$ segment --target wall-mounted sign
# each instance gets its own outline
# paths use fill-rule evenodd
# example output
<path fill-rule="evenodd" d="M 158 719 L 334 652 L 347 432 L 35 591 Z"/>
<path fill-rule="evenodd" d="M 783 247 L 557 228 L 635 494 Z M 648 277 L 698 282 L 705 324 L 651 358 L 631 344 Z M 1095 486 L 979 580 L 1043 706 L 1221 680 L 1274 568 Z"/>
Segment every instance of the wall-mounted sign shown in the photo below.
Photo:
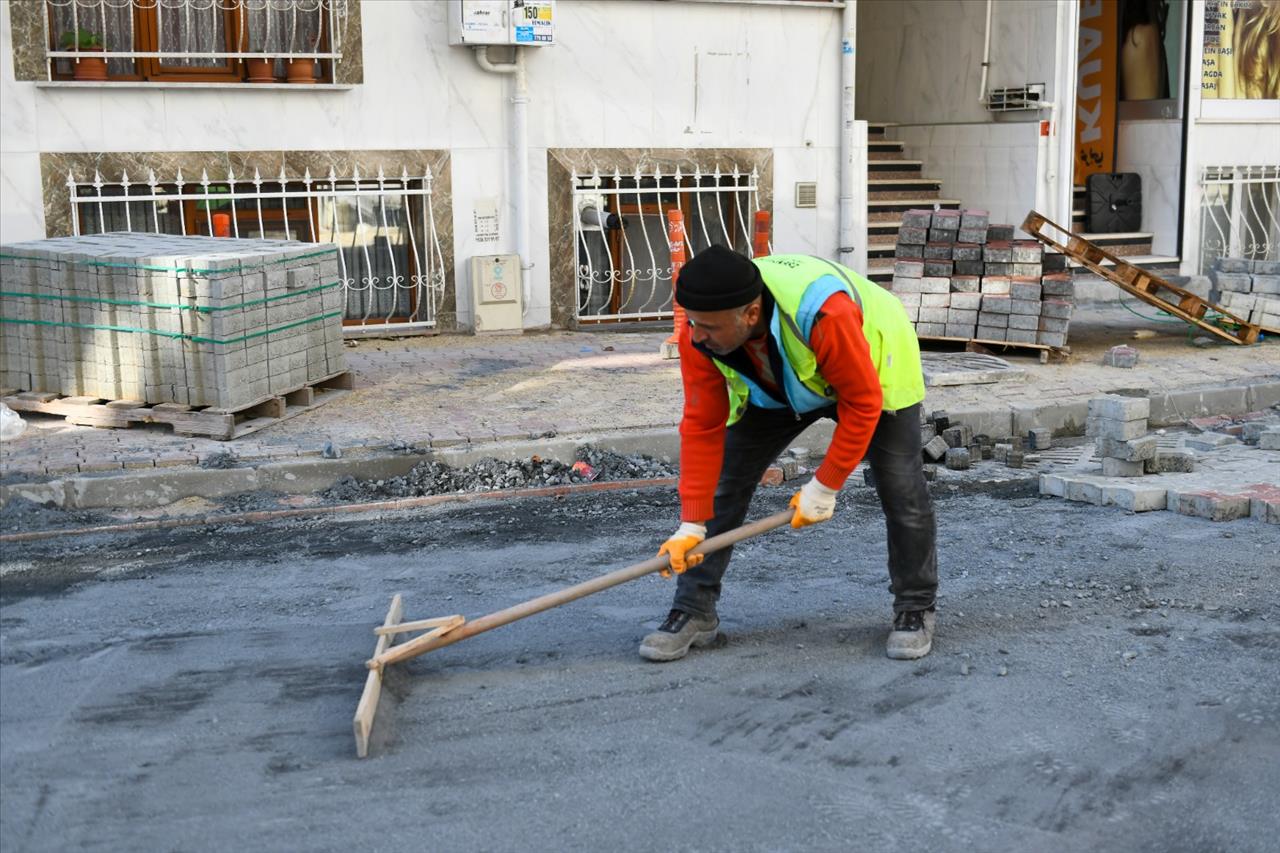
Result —
<path fill-rule="evenodd" d="M 1119 21 L 1117 0 L 1080 0 L 1076 128 L 1076 159 L 1074 173 L 1074 185 L 1084 185 L 1088 176 L 1095 173 L 1109 173 L 1114 171 L 1117 125 L 1117 41 Z"/>
<path fill-rule="evenodd" d="M 473 222 L 474 238 L 477 243 L 497 243 L 500 239 L 500 232 L 497 199 L 493 197 L 477 198 L 473 208 Z"/>
<path fill-rule="evenodd" d="M 1280 4 L 1271 0 L 1206 0 L 1204 7 L 1205 20 L 1201 77 L 1201 96 L 1205 99 L 1280 99 Z"/>

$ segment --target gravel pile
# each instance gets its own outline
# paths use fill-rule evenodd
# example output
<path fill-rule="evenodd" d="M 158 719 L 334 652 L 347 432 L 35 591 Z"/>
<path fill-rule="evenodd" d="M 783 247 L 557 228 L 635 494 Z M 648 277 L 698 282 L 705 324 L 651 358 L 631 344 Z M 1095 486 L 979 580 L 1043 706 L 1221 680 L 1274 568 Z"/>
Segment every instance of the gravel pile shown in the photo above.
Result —
<path fill-rule="evenodd" d="M 361 501 L 458 493 L 545 487 L 599 481 L 660 478 L 674 476 L 675 466 L 643 455 L 625 455 L 587 445 L 579 450 L 575 462 L 571 465 L 538 457 L 514 461 L 489 458 L 463 468 L 455 468 L 438 461 L 423 461 L 403 476 L 374 481 L 344 477 L 322 494 L 326 499 L 338 502 Z"/>

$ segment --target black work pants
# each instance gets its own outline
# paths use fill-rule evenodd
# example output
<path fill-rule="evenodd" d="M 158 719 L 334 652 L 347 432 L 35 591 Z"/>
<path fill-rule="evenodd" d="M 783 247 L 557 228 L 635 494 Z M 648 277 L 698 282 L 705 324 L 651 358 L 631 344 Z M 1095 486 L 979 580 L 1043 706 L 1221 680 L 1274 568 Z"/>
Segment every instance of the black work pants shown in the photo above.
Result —
<path fill-rule="evenodd" d="M 920 421 L 921 404 L 895 412 L 882 412 L 866 456 L 874 477 L 877 492 L 885 514 L 888 539 L 888 566 L 895 613 L 932 608 L 937 587 L 936 530 L 933 508 L 923 472 Z M 751 499 L 766 469 L 803 430 L 821 417 L 835 418 L 837 408 L 833 406 L 797 417 L 790 409 L 764 409 L 750 406 L 742 418 L 726 430 L 723 465 L 714 500 L 714 518 L 707 522 L 708 538 L 742 525 Z M 703 563 L 679 576 L 673 607 L 704 618 L 715 614 L 722 582 L 733 548 L 726 548 L 708 556 Z"/>

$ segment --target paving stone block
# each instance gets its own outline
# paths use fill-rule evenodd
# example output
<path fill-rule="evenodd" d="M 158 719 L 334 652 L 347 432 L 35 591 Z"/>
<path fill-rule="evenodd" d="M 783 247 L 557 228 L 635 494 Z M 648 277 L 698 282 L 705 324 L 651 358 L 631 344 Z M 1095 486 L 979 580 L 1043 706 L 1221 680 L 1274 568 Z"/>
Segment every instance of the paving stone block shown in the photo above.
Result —
<path fill-rule="evenodd" d="M 901 222 L 903 226 L 922 228 L 928 228 L 932 221 L 933 210 L 929 209 L 909 209 L 901 214 Z"/>
<path fill-rule="evenodd" d="M 932 260 L 951 260 L 952 256 L 952 245 L 949 243 L 928 242 L 923 249 L 923 259 L 927 261 Z"/>
<path fill-rule="evenodd" d="M 1043 273 L 1042 266 L 1037 263 L 1025 263 L 1013 262 L 1013 276 L 1033 278 L 1038 282 Z"/>
<path fill-rule="evenodd" d="M 923 261 L 904 260 L 897 260 L 894 265 L 894 276 L 905 278 L 921 278 L 924 274 L 924 265 Z"/>
<path fill-rule="evenodd" d="M 1020 299 L 1013 297 L 1010 303 L 1012 314 L 1020 314 L 1032 316 L 1039 316 L 1041 312 L 1041 304 L 1040 300 Z"/>
<path fill-rule="evenodd" d="M 1280 276 L 1280 259 L 1255 259 L 1250 262 L 1250 271 L 1256 275 L 1265 275 Z"/>
<path fill-rule="evenodd" d="M 959 323 L 949 322 L 945 324 L 945 337 L 965 340 L 969 340 L 973 339 L 976 328 L 976 323 Z"/>
<path fill-rule="evenodd" d="M 1034 344 L 1038 343 L 1038 330 L 1011 328 L 1007 329 L 1007 341 L 1011 343 L 1017 343 Z"/>
<path fill-rule="evenodd" d="M 1193 490 L 1180 490 L 1168 489 L 1168 508 L 1179 514 L 1203 518 L 1213 521 L 1228 521 L 1249 516 L 1251 512 L 1251 501 L 1247 495 L 1227 494 L 1209 489 Z"/>
<path fill-rule="evenodd" d="M 776 486 L 781 485 L 784 481 L 784 472 L 781 467 L 775 465 L 767 468 L 760 481 L 760 485 L 767 486 Z"/>
<path fill-rule="evenodd" d="M 948 293 L 924 293 L 920 295 L 920 303 L 922 307 L 931 307 L 929 308 L 941 307 L 950 308 L 952 303 L 952 294 Z"/>
<path fill-rule="evenodd" d="M 1011 243 L 998 241 L 989 241 L 983 248 L 983 254 L 982 259 L 988 263 L 1000 263 L 1011 264 L 1013 261 L 1013 255 Z"/>
<path fill-rule="evenodd" d="M 1089 416 L 1086 421 L 1086 435 L 1095 438 L 1108 438 L 1120 441 L 1124 441 L 1143 437 L 1147 431 L 1147 424 L 1146 420 L 1122 421 L 1105 418 L 1100 418 Z"/>
<path fill-rule="evenodd" d="M 922 302 L 919 312 L 919 323 L 932 325 L 945 326 L 950 308 L 942 306 L 927 306 Z M 925 334 L 918 329 L 918 334 Z M 929 296 L 929 294 L 925 294 L 922 298 Z"/>
<path fill-rule="evenodd" d="M 1073 298 L 1075 293 L 1074 283 L 1069 274 L 1052 274 L 1041 277 L 1042 296 L 1069 300 Z"/>
<path fill-rule="evenodd" d="M 950 292 L 950 281 L 949 277 L 929 276 L 920 278 L 920 288 L 922 293 L 938 293 L 945 294 Z"/>
<path fill-rule="evenodd" d="M 1027 300 L 1039 302 L 1042 295 L 1042 289 L 1039 280 L 1016 275 L 1010 278 L 1010 295 L 1015 300 Z"/>
<path fill-rule="evenodd" d="M 1250 517 L 1255 520 L 1270 524 L 1280 524 L 1280 488 L 1272 484 L 1256 484 L 1246 487 L 1243 491 L 1250 499 Z"/>
<path fill-rule="evenodd" d="M 985 266 L 983 262 L 979 260 L 957 260 L 953 262 L 953 275 L 981 277 L 985 270 Z"/>
<path fill-rule="evenodd" d="M 984 261 L 984 275 L 1009 277 L 1013 275 L 1013 264 L 1009 263 Z"/>
<path fill-rule="evenodd" d="M 1111 457 L 1102 457 L 1102 472 L 1105 477 L 1138 477 L 1144 475 L 1144 464 L 1140 461 L 1131 462 Z"/>
<path fill-rule="evenodd" d="M 1230 435 L 1214 432 L 1209 432 L 1198 436 L 1190 437 L 1185 440 L 1185 446 L 1193 450 L 1204 451 L 1211 451 L 1222 447 L 1239 443 L 1238 439 Z"/>
<path fill-rule="evenodd" d="M 980 277 L 976 275 L 955 275 L 951 278 L 950 285 L 953 293 L 976 294 L 980 294 Z"/>
<path fill-rule="evenodd" d="M 993 295 L 1009 295 L 1011 283 L 1009 277 L 1005 276 L 983 276 L 981 280 L 980 291 L 984 295 L 988 294 Z"/>
<path fill-rule="evenodd" d="M 1042 314 L 1038 319 L 1038 329 L 1045 332 L 1064 334 L 1068 331 L 1070 320 L 1051 317 L 1046 316 Z"/>
<path fill-rule="evenodd" d="M 1127 397 L 1122 394 L 1108 394 L 1104 397 L 1093 397 L 1089 402 L 1089 418 L 1107 418 L 1113 420 L 1139 420 L 1146 421 L 1151 415 L 1151 401 L 1146 397 Z"/>
<path fill-rule="evenodd" d="M 961 227 L 962 219 L 962 212 L 952 209 L 940 208 L 932 212 L 930 223 L 930 227 L 946 230 L 957 230 Z"/>
<path fill-rule="evenodd" d="M 1107 350 L 1102 359 L 1102 365 L 1130 369 L 1136 366 L 1139 358 L 1139 353 L 1137 349 L 1126 345 L 1118 345 Z"/>
<path fill-rule="evenodd" d="M 1214 261 L 1212 269 L 1216 271 L 1235 273 L 1247 273 L 1252 271 L 1251 265 L 1248 259 L 1227 257 L 1220 257 Z"/>
<path fill-rule="evenodd" d="M 1039 427 L 1028 430 L 1028 446 L 1033 450 L 1044 450 L 1049 449 L 1052 445 L 1052 430 L 1046 427 Z"/>
<path fill-rule="evenodd" d="M 1065 301 L 1053 299 L 1047 299 L 1041 302 L 1041 317 L 1067 320 L 1071 319 L 1074 307 L 1072 303 Z"/>
<path fill-rule="evenodd" d="M 1040 317 L 1034 315 L 1020 314 L 1010 314 L 1008 327 L 1011 329 L 1024 330 L 1030 330 L 1034 331 L 1038 329 Z"/>
<path fill-rule="evenodd" d="M 989 212 L 981 209 L 961 209 L 960 227 L 970 229 L 981 229 L 984 233 L 984 240 L 986 231 L 989 226 Z"/>
<path fill-rule="evenodd" d="M 1042 257 L 1042 264 L 1043 272 L 1047 273 L 1064 271 L 1068 269 L 1067 256 L 1057 252 L 1052 252 L 1046 251 Z"/>
<path fill-rule="evenodd" d="M 936 461 L 943 458 L 950 446 L 942 436 L 936 436 L 923 447 L 924 454 L 931 460 Z"/>
<path fill-rule="evenodd" d="M 1067 477 L 1065 481 L 1066 499 L 1075 502 L 1089 503 L 1095 505 L 1101 505 L 1103 498 L 1103 486 L 1099 483 L 1081 478 L 1075 478 Z"/>
<path fill-rule="evenodd" d="M 958 238 L 958 229 L 943 229 L 931 227 L 927 231 L 928 242 L 935 243 L 955 243 Z"/>
<path fill-rule="evenodd" d="M 895 259 L 914 260 L 922 260 L 924 256 L 924 246 L 917 244 L 898 242 L 895 246 L 894 253 Z"/>
<path fill-rule="evenodd" d="M 1014 226 L 1009 224 L 989 224 L 987 231 L 987 242 L 993 242 L 1002 241 L 1007 242 L 1012 241 L 1014 234 Z"/>
<path fill-rule="evenodd" d="M 904 243 L 923 246 L 927 242 L 928 234 L 927 227 L 923 227 L 909 226 L 904 223 L 899 229 L 897 241 L 900 245 Z"/>
<path fill-rule="evenodd" d="M 983 298 L 981 302 L 980 310 L 992 314 L 1010 314 L 1012 307 L 1012 300 L 1006 296 L 983 294 Z"/>
<path fill-rule="evenodd" d="M 916 324 L 916 332 L 918 337 L 941 337 L 945 336 L 945 322 L 938 323 L 934 322 L 927 322 L 922 320 Z M 921 308 L 922 312 L 926 309 Z"/>
<path fill-rule="evenodd" d="M 920 293 L 922 278 L 916 278 L 904 277 L 895 275 L 891 281 L 891 289 L 895 294 L 910 293 Z"/>
<path fill-rule="evenodd" d="M 978 324 L 1003 329 L 1007 329 L 1009 325 L 1009 319 L 1010 315 L 1007 313 L 994 313 L 982 308 L 979 313 Z"/>
<path fill-rule="evenodd" d="M 962 227 L 957 233 L 957 239 L 960 243 L 975 244 L 981 244 L 985 241 L 987 232 L 985 228 L 966 228 Z"/>
<path fill-rule="evenodd" d="M 1260 433 L 1258 439 L 1258 448 L 1265 450 L 1280 450 L 1280 428 L 1273 428 L 1264 430 Z"/>
<path fill-rule="evenodd" d="M 1158 437 L 1154 435 L 1123 441 L 1107 438 L 1098 438 L 1096 447 L 1098 455 L 1104 457 L 1109 457 L 1132 462 L 1137 462 L 1154 459 L 1158 450 Z"/>
<path fill-rule="evenodd" d="M 953 292 L 951 295 L 950 307 L 954 309 L 972 312 L 977 312 L 980 307 L 982 298 L 981 294 L 974 292 Z"/>
<path fill-rule="evenodd" d="M 1066 482 L 1063 476 L 1054 474 L 1042 473 L 1039 478 L 1039 493 L 1043 495 L 1062 498 L 1065 498 L 1066 492 Z"/>
<path fill-rule="evenodd" d="M 944 277 L 949 278 L 953 274 L 954 270 L 953 265 L 951 261 L 936 261 L 925 260 L 923 268 L 923 275 L 930 277 Z"/>
<path fill-rule="evenodd" d="M 1103 486 L 1102 505 L 1114 505 L 1130 512 L 1143 512 L 1165 510 L 1167 506 L 1167 490 L 1164 486 L 1135 483 L 1131 485 L 1111 485 Z"/>
<path fill-rule="evenodd" d="M 1230 291 L 1242 293 L 1249 293 L 1252 288 L 1252 277 L 1246 273 L 1231 273 L 1211 271 L 1210 278 L 1217 290 Z"/>
<path fill-rule="evenodd" d="M 964 447 L 972 443 L 973 434 L 970 426 L 959 424 L 947 428 L 942 431 L 941 435 L 947 446 L 951 448 Z"/>
<path fill-rule="evenodd" d="M 966 470 L 971 467 L 972 456 L 969 449 L 964 447 L 950 447 L 945 454 L 945 465 L 950 470 Z"/>
<path fill-rule="evenodd" d="M 981 321 L 982 315 L 979 315 L 980 320 L 975 330 L 975 339 L 982 341 L 987 341 L 998 342 L 1007 340 L 1007 326 L 983 325 Z"/>
<path fill-rule="evenodd" d="M 951 252 L 951 257 L 955 260 L 982 261 L 982 246 L 977 243 L 972 243 L 960 242 L 953 246 Z"/>

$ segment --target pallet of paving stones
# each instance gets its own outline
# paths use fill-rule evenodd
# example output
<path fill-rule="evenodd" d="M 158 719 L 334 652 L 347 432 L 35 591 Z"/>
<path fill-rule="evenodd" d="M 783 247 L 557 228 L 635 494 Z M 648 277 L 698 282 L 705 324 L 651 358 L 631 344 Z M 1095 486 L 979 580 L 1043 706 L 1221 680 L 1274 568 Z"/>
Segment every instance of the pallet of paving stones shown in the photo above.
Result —
<path fill-rule="evenodd" d="M 166 424 L 178 435 L 209 438 L 217 440 L 233 440 L 271 426 L 329 403 L 347 394 L 353 387 L 353 373 L 344 371 L 278 395 L 271 395 L 234 410 L 174 403 L 149 404 L 135 400 L 112 400 L 82 396 L 65 396 L 50 392 L 3 390 L 0 399 L 13 410 L 65 417 L 68 424 L 108 428 L 127 428 L 137 424 Z"/>
<path fill-rule="evenodd" d="M 1074 285 L 1063 254 L 1045 253 L 1037 240 L 1014 240 L 1014 226 L 990 223 L 986 210 L 914 209 L 903 212 L 895 249 L 894 277 L 887 287 L 902 303 L 921 341 L 974 342 L 984 346 L 1034 350 L 1044 362 L 1052 352 L 1065 352 L 1070 319 L 1074 308 Z"/>
<path fill-rule="evenodd" d="M 1054 347 L 1046 344 L 1028 343 L 1017 343 L 1004 340 L 989 340 L 978 338 L 952 337 L 921 334 L 917 331 L 917 338 L 921 341 L 961 344 L 970 352 L 990 354 L 992 349 L 999 349 L 1003 353 L 1021 351 L 1039 358 L 1041 363 L 1046 363 L 1051 358 L 1065 358 L 1070 352 L 1070 347 Z"/>
<path fill-rule="evenodd" d="M 1259 325 L 1233 313 L 1223 306 L 1215 304 L 1169 282 L 1155 274 L 1109 253 L 1032 210 L 1020 227 L 1027 233 L 1066 256 L 1071 257 L 1100 277 L 1111 282 L 1132 295 L 1164 312 L 1183 320 L 1233 344 L 1245 345 L 1255 343 L 1261 330 Z M 1056 230 L 1060 240 L 1045 231 L 1046 226 Z M 1219 320 L 1208 320 L 1210 311 L 1222 316 Z M 1102 266 L 1107 261 L 1111 266 Z"/>

